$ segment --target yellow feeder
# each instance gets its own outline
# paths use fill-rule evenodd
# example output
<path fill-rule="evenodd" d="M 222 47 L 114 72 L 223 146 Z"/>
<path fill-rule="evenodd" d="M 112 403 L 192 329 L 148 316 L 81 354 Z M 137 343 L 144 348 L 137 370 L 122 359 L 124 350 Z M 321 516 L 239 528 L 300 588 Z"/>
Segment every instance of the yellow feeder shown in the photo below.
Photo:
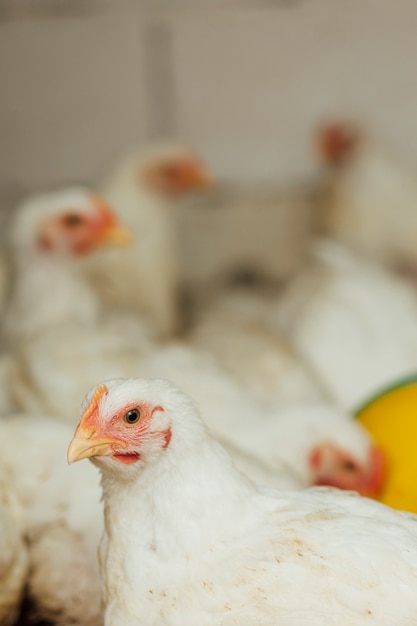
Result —
<path fill-rule="evenodd" d="M 417 513 L 417 375 L 398 381 L 375 396 L 360 408 L 356 413 L 357 418 L 373 437 L 376 443 L 386 455 L 386 476 L 384 488 L 378 499 L 382 502 L 392 507 Z"/>

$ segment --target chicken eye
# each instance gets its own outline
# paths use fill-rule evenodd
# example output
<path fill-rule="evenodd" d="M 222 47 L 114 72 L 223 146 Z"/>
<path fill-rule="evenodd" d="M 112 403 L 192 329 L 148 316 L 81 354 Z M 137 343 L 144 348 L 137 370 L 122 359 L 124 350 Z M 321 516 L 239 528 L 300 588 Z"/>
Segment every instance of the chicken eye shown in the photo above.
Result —
<path fill-rule="evenodd" d="M 139 409 L 135 408 L 130 410 L 125 414 L 123 418 L 125 422 L 129 424 L 133 424 L 138 422 L 140 417 L 140 413 Z"/>
<path fill-rule="evenodd" d="M 342 468 L 344 471 L 352 473 L 356 471 L 357 469 L 356 465 L 354 462 L 347 460 L 342 463 Z"/>
<path fill-rule="evenodd" d="M 160 172 L 163 177 L 170 178 L 175 178 L 179 175 L 180 171 L 180 167 L 176 164 L 171 163 L 173 164 L 166 164 L 162 166 L 161 165 Z"/>
<path fill-rule="evenodd" d="M 83 220 L 82 220 L 81 216 L 78 215 L 74 213 L 70 213 L 72 214 L 67 214 L 63 219 L 64 224 L 69 227 L 72 228 L 76 227 L 82 224 Z"/>

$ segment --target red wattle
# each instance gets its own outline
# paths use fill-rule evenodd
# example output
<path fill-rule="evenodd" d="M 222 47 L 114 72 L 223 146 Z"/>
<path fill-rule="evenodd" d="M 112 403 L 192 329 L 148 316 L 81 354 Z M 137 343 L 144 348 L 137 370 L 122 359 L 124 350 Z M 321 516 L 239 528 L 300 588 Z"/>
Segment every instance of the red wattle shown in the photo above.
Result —
<path fill-rule="evenodd" d="M 131 464 L 139 460 L 140 456 L 137 454 L 133 453 L 127 454 L 113 454 L 112 457 L 114 459 L 121 463 L 127 464 Z"/>

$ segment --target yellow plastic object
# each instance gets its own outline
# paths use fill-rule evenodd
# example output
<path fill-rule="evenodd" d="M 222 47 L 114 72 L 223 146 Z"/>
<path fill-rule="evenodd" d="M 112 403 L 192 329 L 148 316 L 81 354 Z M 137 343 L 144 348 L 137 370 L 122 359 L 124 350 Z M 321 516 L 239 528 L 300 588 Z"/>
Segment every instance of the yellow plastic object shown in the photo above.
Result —
<path fill-rule="evenodd" d="M 386 476 L 384 488 L 378 499 L 382 502 L 394 508 L 417 513 L 417 374 L 412 377 L 401 380 L 385 389 L 361 407 L 356 413 L 357 418 L 373 437 L 377 445 L 382 449 L 386 456 Z"/>

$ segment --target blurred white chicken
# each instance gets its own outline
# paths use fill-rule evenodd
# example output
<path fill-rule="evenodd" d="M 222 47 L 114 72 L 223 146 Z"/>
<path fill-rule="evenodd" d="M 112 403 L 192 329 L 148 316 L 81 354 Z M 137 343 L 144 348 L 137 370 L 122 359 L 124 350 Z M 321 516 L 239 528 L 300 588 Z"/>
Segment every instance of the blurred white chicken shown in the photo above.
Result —
<path fill-rule="evenodd" d="M 88 268 L 92 284 L 108 307 L 132 311 L 146 318 L 148 326 L 153 329 L 156 336 L 161 338 L 171 335 L 178 328 L 179 280 L 179 263 L 174 215 L 170 215 L 174 210 L 176 201 L 193 191 L 202 189 L 210 183 L 210 177 L 198 158 L 186 148 L 175 145 L 162 145 L 149 150 L 134 154 L 121 161 L 100 187 L 100 192 L 114 209 L 135 237 L 135 243 L 124 250 L 106 250 L 88 260 Z"/>
<path fill-rule="evenodd" d="M 417 264 L 417 178 L 400 159 L 394 159 L 376 140 L 355 124 L 340 122 L 327 124 L 318 131 L 317 142 L 321 156 L 329 168 L 323 197 L 322 218 L 323 231 L 328 235 L 348 245 L 355 250 L 388 266 L 401 269 L 416 268 Z"/>
<path fill-rule="evenodd" d="M 284 331 L 298 354 L 315 373 L 316 378 L 332 399 L 344 408 L 353 409 L 387 384 L 401 377 L 417 371 L 417 296 L 408 283 L 380 268 L 365 261 L 336 242 L 321 240 L 314 245 L 311 261 L 286 287 L 270 311 L 271 318 L 278 326 L 280 332 Z"/>
<path fill-rule="evenodd" d="M 309 490 L 303 492 L 260 490 L 235 469 L 226 452 L 208 435 L 190 399 L 164 380 L 131 379 L 106 381 L 90 391 L 83 402 L 81 420 L 68 451 L 69 463 L 90 457 L 102 472 L 105 529 L 100 550 L 106 626 L 196 626 L 259 624 L 267 625 L 332 626 L 343 624 L 390 626 L 409 626 L 414 622 L 417 608 L 417 518 L 356 496 L 335 490 Z"/>
<path fill-rule="evenodd" d="M 100 589 L 98 577 L 97 546 L 103 527 L 100 503 L 99 473 L 92 467 L 84 467 L 81 471 L 72 473 L 65 460 L 65 451 L 74 430 L 71 426 L 53 419 L 36 415 L 14 415 L 0 419 L 0 448 L 1 470 L 9 487 L 13 484 L 13 491 L 22 511 L 22 527 L 28 542 L 30 561 L 30 569 L 28 579 L 28 594 L 32 598 L 37 616 L 58 625 L 99 626 L 102 622 L 100 611 Z"/>
<path fill-rule="evenodd" d="M 273 299 L 252 289 L 232 289 L 227 292 L 221 292 L 199 315 L 187 337 L 194 345 L 215 355 L 226 371 L 235 378 L 262 401 L 281 403 L 317 401 L 325 398 L 323 393 L 284 337 L 268 328 L 268 312 Z"/>
<path fill-rule="evenodd" d="M 6 248 L 6 243 L 8 228 L 8 224 L 10 216 L 10 206 L 13 201 L 11 197 L 0 203 L 0 316 L 2 315 L 8 298 L 8 294 L 10 279 L 10 265 L 8 255 Z M 2 346 L 0 342 L 0 349 Z"/>
<path fill-rule="evenodd" d="M 100 371 L 100 366 L 110 352 L 115 373 L 117 374 L 117 359 L 127 360 L 134 344 L 136 359 L 139 349 L 147 349 L 149 342 L 147 329 L 139 318 L 105 311 L 87 281 L 82 260 L 104 243 L 124 243 L 128 236 L 109 209 L 97 196 L 82 188 L 71 188 L 30 199 L 17 210 L 11 237 L 11 256 L 14 263 L 14 276 L 9 304 L 6 311 L 4 332 L 13 351 L 13 360 L 6 373 L 6 381 L 16 407 L 30 411 L 38 410 L 60 415 L 48 402 L 48 397 L 58 397 L 68 413 L 72 409 L 65 404 L 67 379 L 76 381 L 82 386 L 82 369 Z M 45 384 L 45 395 L 41 394 Z"/>
<path fill-rule="evenodd" d="M 29 199 L 16 209 L 10 232 L 9 251 L 13 273 L 10 299 L 6 312 L 4 325 L 7 339 L 21 341 L 49 329 L 51 325 L 69 320 L 79 323 L 94 323 L 100 315 L 99 304 L 90 287 L 83 278 L 82 258 L 104 243 L 125 244 L 132 238 L 121 226 L 111 211 L 98 196 L 83 187 L 73 187 L 54 192 L 43 194 Z"/>
<path fill-rule="evenodd" d="M 29 570 L 29 560 L 27 547 L 24 540 L 24 529 L 21 509 L 15 496 L 13 486 L 9 482 L 7 475 L 0 466 L 0 625 L 7 626 L 14 624 L 20 609 L 20 605 L 23 595 Z"/>
<path fill-rule="evenodd" d="M 7 292 L 9 280 L 9 274 L 8 267 L 7 256 L 4 252 L 0 251 L 0 314 L 2 313 L 6 304 L 7 300 Z"/>

